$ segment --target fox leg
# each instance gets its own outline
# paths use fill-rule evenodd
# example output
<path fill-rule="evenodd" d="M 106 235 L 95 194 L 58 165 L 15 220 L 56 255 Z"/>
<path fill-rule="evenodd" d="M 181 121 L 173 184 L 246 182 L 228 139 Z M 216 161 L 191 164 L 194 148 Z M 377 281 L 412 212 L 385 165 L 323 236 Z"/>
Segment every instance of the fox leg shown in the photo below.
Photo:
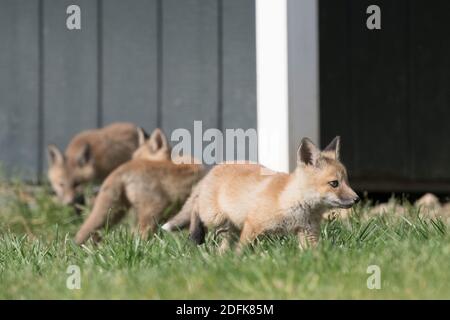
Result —
<path fill-rule="evenodd" d="M 147 239 L 149 235 L 154 233 L 160 221 L 163 214 L 164 210 L 169 204 L 164 201 L 159 200 L 157 201 L 146 201 L 142 203 L 136 208 L 137 214 L 137 218 L 138 224 L 137 229 L 142 239 Z"/>
<path fill-rule="evenodd" d="M 312 224 L 306 228 L 302 228 L 298 230 L 298 237 L 299 245 L 300 249 L 305 249 L 309 247 L 315 247 L 317 246 L 320 234 L 320 225 L 318 224 Z"/>
<path fill-rule="evenodd" d="M 258 228 L 254 226 L 247 221 L 247 222 L 244 223 L 244 226 L 241 232 L 239 242 L 236 248 L 237 252 L 241 253 L 244 247 L 248 244 L 254 241 L 256 238 L 261 232 L 260 228 Z"/>
<path fill-rule="evenodd" d="M 198 198 L 198 189 L 194 189 L 191 194 L 189 198 L 187 199 L 179 213 L 178 213 L 162 226 L 162 229 L 166 231 L 174 231 L 182 229 L 187 227 L 190 225 L 191 217 L 191 212 L 196 209 L 196 205 Z"/>
<path fill-rule="evenodd" d="M 162 226 L 162 229 L 169 232 L 173 231 L 180 230 L 189 226 L 191 217 L 191 212 L 192 208 L 191 203 L 194 199 L 190 197 L 183 206 L 179 213 L 178 213 Z"/>
<path fill-rule="evenodd" d="M 218 229 L 218 230 L 216 234 L 222 233 L 222 239 L 219 246 L 218 250 L 219 254 L 222 254 L 229 250 L 230 246 L 236 241 L 239 236 L 238 231 L 231 223 L 227 223 L 223 228 Z"/>
<path fill-rule="evenodd" d="M 124 200 L 122 195 L 110 191 L 112 190 L 107 190 L 100 193 L 97 197 L 91 213 L 87 218 L 77 233 L 75 238 L 75 242 L 80 245 L 87 241 L 92 234 L 107 224 L 111 226 L 119 222 L 126 212 L 128 208 L 127 204 Z"/>

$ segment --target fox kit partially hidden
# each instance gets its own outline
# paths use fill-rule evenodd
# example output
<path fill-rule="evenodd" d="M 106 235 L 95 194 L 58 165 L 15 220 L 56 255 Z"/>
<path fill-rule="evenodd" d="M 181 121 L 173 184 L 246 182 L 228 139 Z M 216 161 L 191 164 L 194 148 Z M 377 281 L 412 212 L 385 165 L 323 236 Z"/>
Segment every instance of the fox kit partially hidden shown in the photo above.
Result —
<path fill-rule="evenodd" d="M 54 145 L 48 145 L 48 159 L 49 163 L 48 176 L 50 182 L 60 201 L 64 204 L 74 204 L 79 194 L 79 189 L 84 183 L 91 182 L 101 182 L 118 166 L 131 159 L 133 153 L 139 145 L 138 127 L 130 123 L 115 123 L 101 129 L 97 129 L 84 131 L 76 135 L 69 143 L 64 154 Z"/>
<path fill-rule="evenodd" d="M 160 130 L 156 129 L 147 141 L 140 137 L 141 145 L 134 154 L 132 160 L 122 165 L 110 174 L 102 185 L 91 213 L 81 227 L 76 236 L 75 240 L 77 244 L 82 244 L 94 233 L 106 224 L 113 225 L 123 217 L 129 208 L 133 208 L 137 215 L 137 229 L 144 239 L 155 230 L 162 217 L 164 210 L 177 201 L 184 201 L 189 195 L 194 184 L 198 182 L 204 174 L 203 166 L 194 164 L 174 164 L 169 157 L 171 149 L 164 135 Z"/>
<path fill-rule="evenodd" d="M 346 169 L 339 160 L 340 138 L 336 137 L 322 152 L 307 138 L 303 139 L 297 153 L 297 167 L 291 174 L 277 173 L 268 175 L 265 168 L 257 164 L 224 164 L 214 167 L 196 187 L 178 215 L 163 227 L 170 230 L 182 226 L 190 213 L 190 238 L 199 244 L 203 242 L 207 228 L 212 228 L 226 233 L 220 248 L 224 250 L 228 248 L 233 235 L 239 235 L 238 250 L 261 234 L 276 232 L 294 232 L 298 234 L 300 246 L 316 245 L 319 239 L 322 214 L 332 208 L 348 208 L 359 201 L 358 195 L 349 187 Z"/>

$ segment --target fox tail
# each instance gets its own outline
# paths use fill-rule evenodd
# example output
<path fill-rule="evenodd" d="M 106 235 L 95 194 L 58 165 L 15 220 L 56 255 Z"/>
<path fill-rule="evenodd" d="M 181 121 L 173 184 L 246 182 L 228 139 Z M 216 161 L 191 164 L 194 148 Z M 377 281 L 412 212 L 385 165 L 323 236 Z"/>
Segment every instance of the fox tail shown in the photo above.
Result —
<path fill-rule="evenodd" d="M 162 229 L 169 232 L 180 230 L 185 228 L 189 226 L 191 219 L 191 213 L 193 210 L 197 200 L 198 196 L 198 192 L 194 189 L 191 194 L 191 196 L 187 199 L 182 208 L 178 213 L 162 226 Z"/>
<path fill-rule="evenodd" d="M 191 213 L 190 233 L 189 238 L 195 243 L 199 245 L 203 243 L 204 243 L 205 239 L 206 232 L 206 228 L 200 218 L 197 210 L 193 210 Z"/>

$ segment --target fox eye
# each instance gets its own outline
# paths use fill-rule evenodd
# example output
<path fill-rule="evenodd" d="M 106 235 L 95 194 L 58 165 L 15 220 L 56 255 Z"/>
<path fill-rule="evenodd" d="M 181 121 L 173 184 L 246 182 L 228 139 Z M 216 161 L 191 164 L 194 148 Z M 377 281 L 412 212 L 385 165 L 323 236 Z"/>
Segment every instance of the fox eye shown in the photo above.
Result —
<path fill-rule="evenodd" d="M 339 182 L 336 180 L 334 180 L 327 183 L 333 188 L 337 188 L 339 186 Z"/>

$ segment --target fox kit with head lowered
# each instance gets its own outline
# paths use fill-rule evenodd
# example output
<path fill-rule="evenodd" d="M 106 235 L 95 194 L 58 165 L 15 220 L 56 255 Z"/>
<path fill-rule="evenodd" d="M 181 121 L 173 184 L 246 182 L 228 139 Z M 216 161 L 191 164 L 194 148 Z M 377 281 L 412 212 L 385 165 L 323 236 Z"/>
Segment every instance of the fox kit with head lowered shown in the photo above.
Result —
<path fill-rule="evenodd" d="M 61 202 L 68 205 L 76 202 L 80 189 L 84 183 L 91 182 L 101 182 L 118 166 L 131 159 L 132 154 L 138 148 L 138 127 L 130 123 L 114 123 L 103 128 L 84 131 L 76 135 L 69 143 L 64 154 L 54 145 L 48 145 L 48 160 L 49 164 L 48 173 L 48 177 L 52 187 Z"/>
<path fill-rule="evenodd" d="M 190 238 L 199 244 L 203 242 L 207 228 L 212 228 L 226 233 L 221 246 L 221 250 L 227 249 L 234 235 L 239 236 L 238 249 L 255 239 L 258 235 L 275 232 L 294 232 L 298 234 L 300 246 L 316 245 L 319 238 L 322 213 L 332 208 L 348 208 L 359 201 L 357 194 L 349 187 L 345 166 L 339 161 L 340 138 L 336 137 L 322 152 L 307 138 L 303 139 L 297 153 L 297 167 L 291 174 L 279 173 L 268 174 L 268 170 L 259 164 L 222 164 L 214 167 L 196 187 L 178 215 L 166 225 L 166 229 L 172 229 L 189 214 L 191 215 L 190 224 Z"/>
<path fill-rule="evenodd" d="M 141 145 L 134 154 L 132 160 L 122 165 L 111 173 L 102 185 L 91 212 L 77 234 L 75 240 L 77 244 L 82 244 L 93 234 L 108 223 L 111 226 L 118 222 L 125 214 L 129 208 L 133 208 L 137 215 L 137 229 L 144 239 L 150 233 L 154 232 L 163 215 L 164 210 L 177 201 L 185 201 L 191 192 L 192 186 L 199 181 L 204 174 L 203 166 L 194 164 L 174 164 L 170 158 L 171 149 L 164 134 L 157 128 L 147 141 L 140 137 Z"/>

